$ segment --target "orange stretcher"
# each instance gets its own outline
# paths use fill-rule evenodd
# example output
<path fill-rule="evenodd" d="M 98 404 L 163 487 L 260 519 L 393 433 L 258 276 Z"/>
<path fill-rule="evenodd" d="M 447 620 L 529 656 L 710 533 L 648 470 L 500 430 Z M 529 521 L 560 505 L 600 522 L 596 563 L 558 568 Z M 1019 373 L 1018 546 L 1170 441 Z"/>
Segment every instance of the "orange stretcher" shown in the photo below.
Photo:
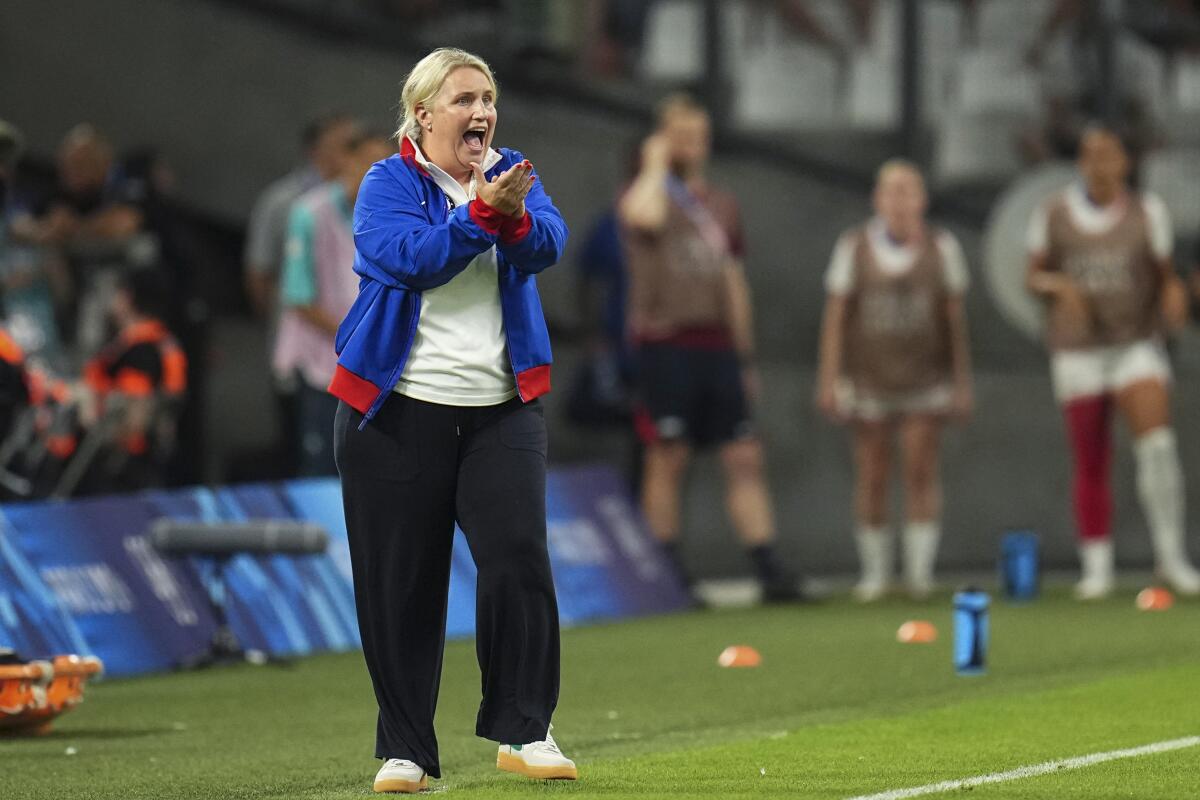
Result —
<path fill-rule="evenodd" d="M 73 655 L 59 655 L 48 661 L 35 661 L 19 664 L 0 665 L 0 735 L 35 735 L 47 733 L 54 719 L 82 702 L 85 685 L 88 679 L 103 672 L 103 664 L 98 658 Z"/>

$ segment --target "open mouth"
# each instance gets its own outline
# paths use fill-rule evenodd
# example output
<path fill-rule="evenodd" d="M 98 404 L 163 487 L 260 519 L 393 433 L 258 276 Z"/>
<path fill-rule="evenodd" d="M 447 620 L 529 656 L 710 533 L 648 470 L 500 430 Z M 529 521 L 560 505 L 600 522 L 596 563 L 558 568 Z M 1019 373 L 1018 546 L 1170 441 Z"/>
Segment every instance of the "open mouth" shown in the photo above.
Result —
<path fill-rule="evenodd" d="M 471 151 L 481 153 L 484 148 L 484 144 L 486 136 L 486 129 L 482 128 L 474 128 L 467 131 L 463 136 L 463 140 Z"/>

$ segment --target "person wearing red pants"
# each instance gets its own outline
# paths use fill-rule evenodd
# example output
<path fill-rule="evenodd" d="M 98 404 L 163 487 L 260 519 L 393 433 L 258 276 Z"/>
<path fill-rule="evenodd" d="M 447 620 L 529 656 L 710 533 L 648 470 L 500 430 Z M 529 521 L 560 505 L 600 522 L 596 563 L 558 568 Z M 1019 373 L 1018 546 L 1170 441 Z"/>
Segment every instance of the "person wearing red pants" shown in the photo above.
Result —
<path fill-rule="evenodd" d="M 1172 377 L 1162 337 L 1185 324 L 1188 305 L 1186 289 L 1171 265 L 1172 233 L 1167 211 L 1158 197 L 1129 188 L 1131 158 L 1121 139 L 1109 129 L 1091 128 L 1082 136 L 1079 161 L 1080 180 L 1046 202 L 1034 216 L 1029 230 L 1028 289 L 1047 303 L 1047 340 L 1055 395 L 1064 410 L 1074 464 L 1073 499 L 1083 573 L 1075 591 L 1081 599 L 1098 599 L 1111 593 L 1114 582 L 1114 560 L 1111 536 L 1111 420 L 1114 410 L 1125 419 L 1134 437 L 1138 496 L 1150 529 L 1158 576 L 1182 594 L 1200 595 L 1200 573 L 1190 564 L 1185 547 L 1184 483 L 1171 424 L 1168 389 Z"/>

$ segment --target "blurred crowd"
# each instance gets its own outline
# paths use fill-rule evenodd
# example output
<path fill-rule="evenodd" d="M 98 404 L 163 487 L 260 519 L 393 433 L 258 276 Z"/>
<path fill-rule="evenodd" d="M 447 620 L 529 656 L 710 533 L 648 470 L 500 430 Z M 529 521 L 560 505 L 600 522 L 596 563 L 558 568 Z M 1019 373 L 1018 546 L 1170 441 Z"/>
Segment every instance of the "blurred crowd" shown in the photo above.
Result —
<path fill-rule="evenodd" d="M 336 326 L 355 296 L 353 275 L 329 266 L 346 260 L 353 247 L 348 225 L 358 181 L 367 165 L 395 150 L 386 133 L 370 132 L 345 114 L 314 119 L 300 135 L 302 156 L 296 168 L 263 191 L 249 219 L 243 253 L 219 253 L 174 196 L 174 176 L 168 160 L 154 146 L 118 151 L 102 131 L 83 123 L 34 149 L 55 154 L 52 166 L 20 159 L 25 143 L 17 127 L 0 123 L 0 315 L 5 384 L 0 390 L 0 488 L 14 496 L 68 495 L 200 480 L 201 418 L 209 308 L 230 299 L 258 315 L 264 329 L 281 436 L 272 458 L 281 474 L 330 475 L 334 466 L 323 422 L 332 412 L 327 385 Z M 1028 162 L 1073 156 L 1087 121 L 1106 116 L 1137 155 L 1159 144 L 1163 134 L 1135 75 L 1120 73 L 1110 92 L 1101 55 L 1105 29 L 1092 2 L 1056 0 L 1032 37 L 1023 60 L 1043 76 L 1045 114 L 1021 136 L 1020 147 Z M 597 78 L 636 78 L 654 1 L 592 0 L 576 4 L 490 0 L 446 4 L 417 0 L 348 0 L 325 4 L 409 22 L 415 30 L 459 15 L 500 16 L 529 23 L 519 42 L 567 54 L 580 70 Z M 633 292 L 615 203 L 587 232 L 579 254 L 580 302 L 589 358 L 566 395 L 570 416 L 588 425 L 628 422 L 635 374 L 627 300 Z M 847 63 L 877 35 L 882 5 L 878 0 L 848 0 L 835 8 L 838 21 L 816 0 L 753 0 L 741 47 L 752 47 L 756 30 L 769 23 Z M 1200 50 L 1200 18 L 1195 0 L 1128 0 L 1120 5 L 1120 32 L 1170 55 Z M 966 44 L 978 43 L 981 0 L 955 0 Z M 629 182 L 644 169 L 648 154 L 642 146 L 627 155 Z M 236 291 L 212 289 L 236 274 L 243 280 Z"/>
<path fill-rule="evenodd" d="M 241 259 L 213 242 L 212 221 L 195 219 L 173 196 L 174 177 L 168 162 L 152 148 L 118 152 L 102 131 L 83 123 L 68 131 L 57 146 L 53 168 L 41 171 L 22 156 L 26 142 L 17 126 L 0 121 L 0 436 L 0 495 L 7 498 L 65 497 L 199 482 L 204 453 L 202 400 L 211 354 L 208 347 L 209 307 L 220 303 L 226 311 L 248 307 L 268 333 L 267 349 L 277 402 L 278 442 L 260 476 L 333 474 L 327 427 L 334 403 L 325 390 L 333 369 L 333 335 L 358 290 L 354 274 L 344 267 L 354 253 L 349 220 L 359 182 L 370 164 L 395 152 L 390 133 L 368 131 L 346 115 L 331 115 L 313 121 L 301 132 L 302 163 L 263 191 L 250 218 Z M 223 274 L 243 275 L 243 285 L 232 291 L 217 286 Z"/>
<path fill-rule="evenodd" d="M 167 480 L 189 448 L 181 446 L 181 430 L 195 421 L 189 397 L 197 372 L 189 358 L 203 327 L 204 308 L 197 304 L 196 280 L 203 257 L 171 201 L 173 178 L 170 168 L 154 149 L 140 149 L 118 155 L 103 133 L 84 123 L 69 130 L 58 144 L 53 174 L 17 169 L 25 142 L 20 130 L 8 123 L 0 123 L 0 344 L 4 364 L 0 406 L 0 488 L 9 497 L 53 497 L 144 488 Z"/>

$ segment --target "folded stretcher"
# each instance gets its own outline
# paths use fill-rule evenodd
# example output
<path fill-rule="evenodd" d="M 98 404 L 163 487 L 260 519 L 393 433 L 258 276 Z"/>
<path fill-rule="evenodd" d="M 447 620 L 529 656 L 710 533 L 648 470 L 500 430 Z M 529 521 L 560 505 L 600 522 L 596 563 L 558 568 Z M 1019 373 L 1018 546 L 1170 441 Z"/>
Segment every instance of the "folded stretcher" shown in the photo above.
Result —
<path fill-rule="evenodd" d="M 103 673 L 103 664 L 98 658 L 61 655 L 50 661 L 34 661 L 22 663 L 0 663 L 0 735 L 25 734 L 40 734 L 48 732 L 54 719 L 82 702 L 87 679 Z"/>

